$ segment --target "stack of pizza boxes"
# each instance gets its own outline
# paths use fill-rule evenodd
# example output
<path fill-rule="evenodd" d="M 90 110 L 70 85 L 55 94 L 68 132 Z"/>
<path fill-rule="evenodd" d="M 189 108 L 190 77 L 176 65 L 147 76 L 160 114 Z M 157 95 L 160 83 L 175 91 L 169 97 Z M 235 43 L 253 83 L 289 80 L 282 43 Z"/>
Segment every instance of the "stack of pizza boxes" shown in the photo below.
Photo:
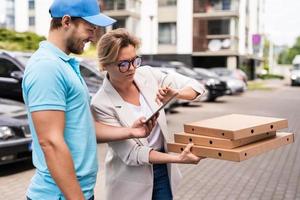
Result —
<path fill-rule="evenodd" d="M 190 143 L 194 144 L 191 151 L 196 155 L 205 157 L 239 162 L 261 154 L 266 152 L 294 142 L 294 133 L 280 132 L 277 131 L 288 127 L 288 122 L 286 119 L 266 117 L 248 115 L 234 114 L 218 117 L 191 123 L 184 124 L 184 133 L 178 133 L 174 135 L 175 143 L 168 143 L 168 148 L 169 152 L 174 152 L 179 153 L 184 150 L 186 144 Z"/>

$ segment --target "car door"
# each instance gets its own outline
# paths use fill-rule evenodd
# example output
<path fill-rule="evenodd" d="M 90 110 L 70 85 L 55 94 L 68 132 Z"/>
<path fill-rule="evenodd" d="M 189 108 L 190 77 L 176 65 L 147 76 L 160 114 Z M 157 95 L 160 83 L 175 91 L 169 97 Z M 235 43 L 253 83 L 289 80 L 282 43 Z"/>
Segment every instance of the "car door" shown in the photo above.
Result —
<path fill-rule="evenodd" d="M 92 68 L 92 66 L 88 66 L 87 64 L 82 63 L 80 66 L 80 71 L 83 78 L 85 82 L 86 83 L 90 93 L 92 95 L 96 93 L 102 84 L 103 80 L 103 78 L 97 70 Z"/>
<path fill-rule="evenodd" d="M 2 56 L 0 56 L 0 97 L 16 100 L 21 101 L 23 101 L 22 94 L 21 84 L 23 73 L 19 67 L 16 65 L 18 64 L 8 57 Z"/>

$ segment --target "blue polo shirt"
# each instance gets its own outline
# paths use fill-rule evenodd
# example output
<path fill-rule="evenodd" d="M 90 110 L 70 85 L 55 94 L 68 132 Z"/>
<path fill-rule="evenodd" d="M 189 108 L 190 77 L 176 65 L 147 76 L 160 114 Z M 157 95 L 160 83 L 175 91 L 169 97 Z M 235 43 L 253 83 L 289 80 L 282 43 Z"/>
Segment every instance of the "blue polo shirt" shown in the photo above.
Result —
<path fill-rule="evenodd" d="M 97 156 L 97 147 L 95 131 L 93 120 L 90 109 L 90 99 L 87 87 L 80 73 L 79 63 L 49 42 L 41 42 L 38 50 L 31 57 L 26 67 L 22 84 L 23 96 L 28 112 L 29 124 L 33 139 L 32 150 L 32 155 L 33 163 L 36 168 L 36 172 L 33 177 L 27 192 L 27 196 L 33 200 L 45 200 L 64 199 L 63 195 L 50 174 L 46 164 L 43 152 L 39 144 L 38 140 L 31 117 L 31 112 L 47 110 L 56 110 L 65 112 L 65 120 L 64 139 L 71 153 L 78 180 L 86 198 L 90 198 L 93 194 L 98 167 Z"/>

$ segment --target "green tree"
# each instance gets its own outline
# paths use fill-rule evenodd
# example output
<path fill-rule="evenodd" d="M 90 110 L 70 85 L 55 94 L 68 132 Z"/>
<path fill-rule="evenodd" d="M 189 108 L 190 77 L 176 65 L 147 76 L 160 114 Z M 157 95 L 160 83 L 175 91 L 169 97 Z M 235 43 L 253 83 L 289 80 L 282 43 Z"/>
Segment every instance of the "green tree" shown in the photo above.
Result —
<path fill-rule="evenodd" d="M 264 60 L 263 67 L 265 70 L 269 71 L 269 56 L 270 42 L 266 37 L 264 41 L 263 56 Z"/>
<path fill-rule="evenodd" d="M 297 38 L 295 44 L 290 48 L 285 51 L 281 52 L 278 59 L 278 63 L 281 64 L 292 64 L 292 62 L 295 56 L 299 54 L 300 54 L 300 36 L 298 37 Z"/>
<path fill-rule="evenodd" d="M 5 29 L 1 28 L 3 29 L 0 29 L 0 49 L 10 50 L 19 51 L 32 51 L 37 49 L 40 41 L 46 40 L 44 36 L 40 36 L 32 32 L 22 32 L 22 33 L 11 30 Z"/>

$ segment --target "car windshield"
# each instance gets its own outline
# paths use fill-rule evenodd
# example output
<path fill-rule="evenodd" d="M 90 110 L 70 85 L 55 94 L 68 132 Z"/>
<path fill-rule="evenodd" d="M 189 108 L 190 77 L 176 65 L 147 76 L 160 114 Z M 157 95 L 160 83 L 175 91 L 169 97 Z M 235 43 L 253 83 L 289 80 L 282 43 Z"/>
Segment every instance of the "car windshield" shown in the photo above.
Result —
<path fill-rule="evenodd" d="M 294 70 L 300 70 L 300 64 L 294 64 L 293 69 Z"/>
<path fill-rule="evenodd" d="M 215 72 L 207 70 L 207 69 L 198 68 L 194 68 L 195 71 L 203 75 L 210 77 L 217 77 L 218 76 Z"/>
<path fill-rule="evenodd" d="M 219 69 L 213 69 L 211 70 L 217 74 L 217 75 L 222 76 L 232 76 L 232 71 L 229 70 L 224 68 L 225 69 L 221 69 L 217 68 Z"/>

